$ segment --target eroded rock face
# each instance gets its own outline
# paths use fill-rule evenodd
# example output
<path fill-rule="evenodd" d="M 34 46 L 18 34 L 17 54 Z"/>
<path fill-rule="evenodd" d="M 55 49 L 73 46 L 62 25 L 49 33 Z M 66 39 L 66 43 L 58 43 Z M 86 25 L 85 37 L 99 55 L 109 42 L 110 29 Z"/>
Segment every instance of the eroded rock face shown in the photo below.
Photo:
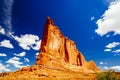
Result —
<path fill-rule="evenodd" d="M 86 62 L 86 61 L 83 55 L 82 56 L 82 52 L 81 54 L 76 47 L 76 46 L 75 42 L 71 40 L 64 36 L 57 26 L 55 26 L 53 21 L 52 19 L 48 17 L 45 25 L 42 39 L 40 51 L 38 56 L 37 57 L 36 65 L 42 65 L 53 68 L 62 69 L 68 69 L 78 71 L 90 72 L 99 71 L 99 70 L 94 62 L 95 61 Z"/>

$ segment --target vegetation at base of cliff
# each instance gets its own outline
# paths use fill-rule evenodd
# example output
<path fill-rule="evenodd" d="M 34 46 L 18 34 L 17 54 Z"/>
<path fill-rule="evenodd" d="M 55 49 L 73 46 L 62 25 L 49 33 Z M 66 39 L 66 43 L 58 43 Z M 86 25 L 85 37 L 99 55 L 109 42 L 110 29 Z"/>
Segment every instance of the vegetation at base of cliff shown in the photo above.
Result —
<path fill-rule="evenodd" d="M 117 75 L 116 75 L 114 70 L 108 70 L 106 71 L 101 73 L 97 73 L 96 76 L 97 80 L 118 80 L 118 79 Z"/>

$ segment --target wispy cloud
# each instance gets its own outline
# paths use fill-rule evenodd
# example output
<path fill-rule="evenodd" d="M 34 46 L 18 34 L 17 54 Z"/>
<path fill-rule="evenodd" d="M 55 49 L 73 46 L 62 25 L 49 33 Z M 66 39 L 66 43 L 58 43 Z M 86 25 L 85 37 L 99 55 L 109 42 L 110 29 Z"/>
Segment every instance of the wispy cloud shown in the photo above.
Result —
<path fill-rule="evenodd" d="M 105 52 L 111 52 L 114 53 L 114 56 L 119 56 L 120 54 L 117 53 L 120 53 L 120 49 L 116 49 L 117 46 L 120 46 L 120 42 L 113 42 L 108 44 L 108 45 L 105 46 L 107 49 L 104 50 Z M 115 49 L 116 49 L 116 50 Z"/>
<path fill-rule="evenodd" d="M 13 48 L 14 48 L 14 47 L 11 43 L 10 41 L 5 39 L 6 40 L 4 40 L 0 42 L 0 47 Z"/>
<path fill-rule="evenodd" d="M 118 0 L 116 1 L 111 3 L 111 4 L 108 9 L 109 10 L 106 10 L 102 16 L 96 23 L 98 26 L 98 27 L 95 31 L 98 35 L 102 36 L 108 34 L 110 32 L 114 32 L 114 35 L 120 34 L 120 19 L 119 21 L 120 17 L 120 14 L 119 16 L 120 12 L 120 8 L 119 10 L 120 6 L 120 0 Z"/>
<path fill-rule="evenodd" d="M 0 53 L 0 57 L 5 57 L 8 56 L 4 53 Z"/>
<path fill-rule="evenodd" d="M 24 62 L 29 62 L 31 61 L 27 58 L 24 58 Z"/>
<path fill-rule="evenodd" d="M 120 42 L 111 42 L 113 43 L 108 43 L 110 44 L 106 45 L 106 48 L 114 48 L 119 45 L 120 45 Z"/>
<path fill-rule="evenodd" d="M 7 35 L 9 35 L 10 32 L 11 34 L 12 30 L 12 23 L 11 25 L 12 19 L 12 11 L 14 0 L 1 0 L 0 5 L 0 17 L 1 15 L 0 20 L 0 25 L 4 28 Z"/>
<path fill-rule="evenodd" d="M 103 51 L 108 52 L 113 51 L 110 49 L 106 49 Z"/>
<path fill-rule="evenodd" d="M 115 1 L 118 1 L 116 0 L 104 0 L 108 5 Z"/>
<path fill-rule="evenodd" d="M 120 53 L 120 49 L 118 49 L 111 52 L 117 53 Z"/>
<path fill-rule="evenodd" d="M 93 15 L 91 18 L 91 20 L 92 22 L 95 18 Z"/>

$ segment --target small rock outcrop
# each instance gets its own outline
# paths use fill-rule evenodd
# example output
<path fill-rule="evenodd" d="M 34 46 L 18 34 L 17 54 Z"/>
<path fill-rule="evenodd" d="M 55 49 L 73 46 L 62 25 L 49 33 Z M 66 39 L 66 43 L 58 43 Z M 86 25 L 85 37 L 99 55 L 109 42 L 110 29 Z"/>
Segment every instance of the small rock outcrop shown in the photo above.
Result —
<path fill-rule="evenodd" d="M 81 52 L 80 53 L 76 47 L 76 46 L 75 42 L 64 36 L 57 26 L 55 26 L 53 21 L 49 16 L 46 21 L 46 23 L 44 29 L 41 45 L 40 51 L 37 57 L 37 60 L 35 65 L 43 65 L 51 68 L 60 69 L 67 69 L 80 72 L 94 72 L 99 71 L 99 70 L 95 63 L 93 62 L 95 61 L 91 61 L 87 62 Z"/>

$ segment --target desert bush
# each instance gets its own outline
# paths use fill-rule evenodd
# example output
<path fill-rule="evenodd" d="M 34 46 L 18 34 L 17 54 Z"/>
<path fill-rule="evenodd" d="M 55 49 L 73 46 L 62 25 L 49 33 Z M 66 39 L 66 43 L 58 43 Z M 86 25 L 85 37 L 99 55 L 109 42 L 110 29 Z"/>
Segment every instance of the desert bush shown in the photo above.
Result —
<path fill-rule="evenodd" d="M 96 75 L 96 79 L 99 80 L 118 80 L 118 79 L 117 75 L 116 75 L 114 70 L 108 70 L 106 71 L 101 73 L 97 73 Z"/>

